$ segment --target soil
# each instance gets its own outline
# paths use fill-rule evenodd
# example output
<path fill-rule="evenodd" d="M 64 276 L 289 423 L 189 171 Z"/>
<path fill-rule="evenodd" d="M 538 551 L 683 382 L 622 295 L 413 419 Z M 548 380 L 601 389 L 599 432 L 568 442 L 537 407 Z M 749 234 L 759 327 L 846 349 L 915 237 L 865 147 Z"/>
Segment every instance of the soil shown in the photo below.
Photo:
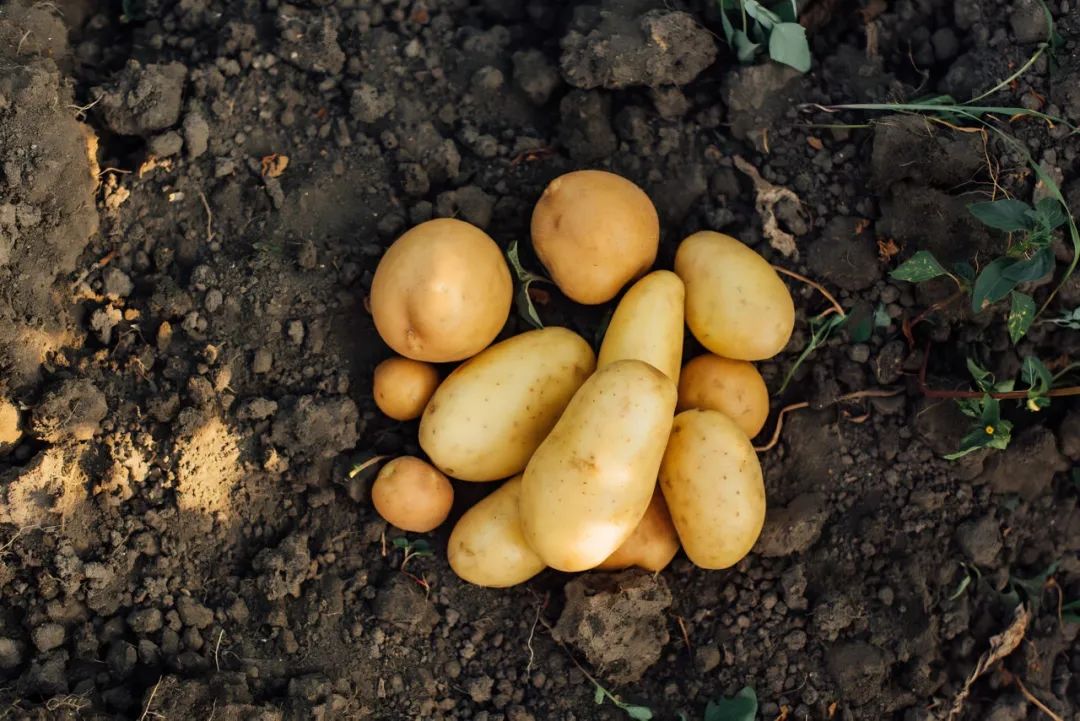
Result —
<path fill-rule="evenodd" d="M 121 3 L 0 1 L 0 719 L 469 719 L 493 721 L 620 719 L 623 710 L 597 703 L 586 671 L 627 702 L 651 707 L 657 719 L 701 719 L 708 700 L 754 687 L 763 719 L 941 719 L 1021 599 L 1035 612 L 1019 650 L 974 683 L 959 719 L 1044 719 L 1019 686 L 1067 720 L 1080 715 L 1080 645 L 1057 609 L 1080 596 L 1080 497 L 1069 468 L 1080 459 L 1080 406 L 1065 398 L 1036 414 L 1004 403 L 1017 428 L 1010 448 L 949 461 L 967 422 L 951 402 L 924 398 L 916 378 L 925 362 L 933 387 L 967 388 L 966 356 L 1009 378 L 1029 353 L 1063 366 L 1080 351 L 1076 330 L 1040 323 L 1014 348 L 998 307 L 974 316 L 964 301 L 945 306 L 904 336 L 906 322 L 953 292 L 946 281 L 914 286 L 888 278 L 888 270 L 920 248 L 946 260 L 980 263 L 1006 246 L 964 209 L 1002 187 L 1022 199 L 1043 191 L 1022 155 L 999 139 L 910 116 L 823 112 L 818 105 L 981 93 L 1023 66 L 1046 34 L 1042 3 L 971 0 L 813 1 L 804 10 L 815 61 L 805 76 L 766 62 L 741 67 L 724 43 L 716 3 L 696 0 L 558 4 L 531 0 L 125 0 Z M 483 227 L 504 246 L 527 239 L 529 210 L 550 178 L 582 166 L 612 169 L 643 185 L 662 216 L 661 267 L 670 267 L 677 241 L 698 228 L 730 231 L 772 260 L 823 282 L 855 317 L 886 319 L 863 338 L 842 329 L 800 365 L 773 410 L 804 400 L 811 406 L 787 415 L 778 446 L 762 455 L 771 510 L 759 548 L 731 571 L 697 570 L 681 555 L 659 576 L 544 573 L 519 588 L 489 591 L 461 583 L 444 562 L 449 525 L 427 538 L 434 553 L 408 559 L 366 498 L 369 476 L 348 470 L 373 454 L 418 453 L 415 425 L 382 418 L 371 399 L 371 369 L 387 355 L 363 303 L 380 254 L 406 226 L 437 216 L 458 216 Z M 1033 107 L 1080 125 L 1080 25 L 1073 0 L 1047 0 L 1063 44 L 981 104 Z M 1080 135 L 1021 116 L 1003 124 L 1080 209 Z M 796 238 L 791 258 L 772 246 L 738 155 L 802 202 L 777 207 L 778 229 Z M 787 351 L 759 367 L 775 393 L 810 337 L 808 319 L 828 307 L 816 290 L 793 283 L 800 319 Z M 595 339 L 606 308 L 576 309 L 555 293 L 538 312 Z M 1048 306 L 1048 318 L 1071 310 L 1080 300 L 1075 278 Z M 459 485 L 455 517 L 486 491 Z M 885 388 L 901 394 L 838 402 L 846 393 Z M 505 336 L 528 327 L 512 315 Z M 1072 254 L 1060 243 L 1059 277 Z M 525 266 L 541 269 L 524 241 Z"/>

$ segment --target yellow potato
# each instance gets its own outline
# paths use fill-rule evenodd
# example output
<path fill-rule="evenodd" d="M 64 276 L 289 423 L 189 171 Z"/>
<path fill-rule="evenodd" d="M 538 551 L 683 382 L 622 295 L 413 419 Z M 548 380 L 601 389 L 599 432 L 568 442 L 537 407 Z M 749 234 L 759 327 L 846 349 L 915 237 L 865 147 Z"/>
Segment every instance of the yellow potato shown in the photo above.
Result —
<path fill-rule="evenodd" d="M 659 238 L 659 220 L 654 206 L 643 190 L 627 179 L 609 172 L 594 170 L 583 170 L 564 174 L 550 183 L 535 206 L 531 221 L 531 237 L 536 253 L 561 291 L 572 300 L 585 304 L 598 304 L 611 300 L 628 281 L 645 273 L 656 260 Z"/>
<path fill-rule="evenodd" d="M 379 515 L 392 525 L 402 530 L 421 533 L 430 531 L 437 527 L 448 517 L 453 501 L 453 488 L 448 479 L 434 467 L 419 458 L 408 456 L 402 456 L 387 463 L 380 471 L 371 489 L 372 502 Z"/>
<path fill-rule="evenodd" d="M 536 553 L 525 542 L 520 523 L 519 502 L 521 479 L 519 474 L 508 481 L 465 513 L 456 524 L 449 538 L 447 553 L 450 567 L 463 580 L 481 586 L 502 588 L 524 582 L 544 569 L 545 565 Z"/>
<path fill-rule="evenodd" d="M 679 397 L 677 411 L 693 409 L 720 411 L 733 420 L 748 437 L 752 438 L 760 432 L 767 419 L 769 411 L 769 399 L 766 384 L 757 369 L 748 361 L 734 360 L 707 353 L 690 360 L 683 369 L 678 388 Z"/>
<path fill-rule="evenodd" d="M 566 328 L 549 327 L 524 333 L 491 346 L 453 371 L 438 388 L 424 411 L 419 427 L 419 442 L 434 464 L 450 476 L 467 481 L 495 481 L 521 472 L 534 452 L 550 431 L 574 394 L 595 369 L 595 357 L 589 343 Z"/>
<path fill-rule="evenodd" d="M 659 475 L 660 485 L 683 548 L 691 561 L 701 567 L 711 569 L 727 568 L 735 564 L 749 552 L 760 534 L 765 519 L 766 501 L 761 467 L 749 439 L 733 421 L 720 412 L 711 410 L 688 410 L 676 416 Z"/>
<path fill-rule="evenodd" d="M 373 394 L 376 405 L 384 414 L 395 420 L 406 421 L 419 417 L 440 382 L 437 370 L 430 364 L 401 357 L 395 357 L 384 360 L 375 367 L 373 379 Z"/>
<path fill-rule="evenodd" d="M 705 348 L 720 356 L 742 360 L 760 360 L 770 358 L 780 352 L 788 342 L 794 326 L 794 304 L 787 287 L 767 261 L 750 248 L 731 236 L 711 231 L 700 231 L 683 240 L 676 253 L 674 270 L 686 285 L 686 319 L 691 332 Z"/>
<path fill-rule="evenodd" d="M 522 525 L 527 542 L 550 567 L 569 572 L 593 568 L 609 557 L 634 531 L 649 505 L 671 424 L 676 401 L 675 383 L 651 365 L 637 360 L 621 360 L 596 372 L 576 393 L 552 431 L 532 456 L 524 473 L 521 496 Z"/>
<path fill-rule="evenodd" d="M 635 565 L 651 572 L 658 572 L 669 564 L 679 549 L 679 540 L 662 493 L 657 489 L 654 493 L 645 514 L 631 535 L 616 551 L 596 568 L 600 570 L 621 570 Z"/>
<path fill-rule="evenodd" d="M 676 383 L 679 379 L 684 333 L 685 286 L 673 272 L 660 270 L 648 274 L 631 286 L 619 302 L 605 333 L 598 357 L 597 367 L 601 368 L 617 360 L 638 359 L 653 365 Z"/>
<path fill-rule="evenodd" d="M 442 218 L 421 223 L 398 238 L 385 253 L 378 265 L 372 283 L 370 298 L 372 315 L 378 333 L 395 352 L 415 360 L 434 362 L 458 361 L 475 355 L 493 341 L 506 322 L 511 304 L 513 288 L 509 269 L 500 249 L 492 239 L 480 229 L 457 219 Z"/>

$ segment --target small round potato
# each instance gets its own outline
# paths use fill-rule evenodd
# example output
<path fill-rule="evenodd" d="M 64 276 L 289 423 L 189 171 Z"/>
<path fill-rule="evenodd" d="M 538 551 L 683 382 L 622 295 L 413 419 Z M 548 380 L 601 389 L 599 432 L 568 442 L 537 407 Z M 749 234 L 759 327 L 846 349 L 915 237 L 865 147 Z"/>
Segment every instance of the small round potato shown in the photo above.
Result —
<path fill-rule="evenodd" d="M 597 367 L 601 368 L 617 360 L 630 359 L 642 360 L 657 368 L 675 382 L 679 380 L 685 330 L 684 322 L 685 288 L 678 276 L 667 270 L 658 270 L 648 274 L 632 285 L 619 301 L 605 333 L 598 357 Z"/>
<path fill-rule="evenodd" d="M 676 416 L 659 474 L 660 485 L 684 550 L 691 561 L 702 568 L 721 569 L 733 566 L 751 550 L 764 525 L 766 501 L 762 470 L 752 444 L 740 428 L 724 414 L 711 410 L 688 410 Z"/>
<path fill-rule="evenodd" d="M 675 383 L 654 367 L 640 360 L 620 360 L 596 372 L 579 389 L 543 443 L 536 450 L 524 471 L 521 494 L 522 526 L 526 540 L 547 565 L 567 573 L 595 568 L 612 554 L 631 535 L 646 512 L 656 485 L 657 473 L 671 427 L 676 400 Z"/>
<path fill-rule="evenodd" d="M 763 257 L 734 237 L 711 231 L 700 231 L 683 240 L 676 253 L 674 269 L 686 285 L 686 320 L 691 332 L 705 348 L 720 356 L 741 360 L 763 360 L 778 354 L 789 341 L 794 325 L 794 305 L 790 292 L 777 273 Z"/>
<path fill-rule="evenodd" d="M 769 400 L 767 387 L 759 372 L 750 362 L 724 358 L 707 352 L 691 360 L 683 367 L 678 389 L 679 395 L 677 411 L 693 409 L 720 411 L 733 420 L 748 437 L 753 438 L 760 432 L 767 419 L 769 411 Z"/>
<path fill-rule="evenodd" d="M 449 538 L 447 553 L 450 567 L 463 580 L 481 586 L 501 588 L 524 582 L 541 571 L 546 565 L 525 542 L 520 523 L 519 501 L 521 480 L 520 474 L 505 483 L 466 512 L 456 524 Z"/>
<path fill-rule="evenodd" d="M 378 265 L 372 282 L 370 302 L 373 319 L 378 333 L 395 352 L 411 359 L 436 363 L 462 360 L 476 354 L 491 343 L 503 327 L 509 314 L 513 290 L 510 272 L 501 251 L 494 241 L 480 229 L 457 219 L 442 218 L 421 223 L 399 237 L 384 254 Z"/>
<path fill-rule="evenodd" d="M 634 566 L 653 572 L 658 572 L 669 564 L 679 549 L 679 540 L 662 494 L 658 488 L 654 493 L 645 514 L 632 534 L 616 551 L 596 568 L 600 570 L 620 570 Z"/>
<path fill-rule="evenodd" d="M 379 471 L 371 490 L 372 503 L 379 515 L 392 525 L 404 531 L 425 533 L 438 527 L 448 516 L 453 502 L 453 488 L 446 476 L 425 461 L 411 456 L 402 456 L 389 462 Z"/>
<path fill-rule="evenodd" d="M 387 416 L 398 421 L 408 421 L 420 416 L 439 383 L 438 371 L 431 364 L 402 357 L 395 357 L 384 360 L 375 367 L 373 379 L 373 393 L 376 406 Z"/>
<path fill-rule="evenodd" d="M 535 206 L 531 221 L 531 235 L 534 249 L 556 284 L 567 297 L 582 304 L 600 304 L 612 299 L 626 283 L 646 272 L 656 260 L 659 238 L 659 220 L 654 206 L 643 190 L 627 179 L 609 172 L 594 170 L 583 170 L 565 174 L 551 181 Z"/>

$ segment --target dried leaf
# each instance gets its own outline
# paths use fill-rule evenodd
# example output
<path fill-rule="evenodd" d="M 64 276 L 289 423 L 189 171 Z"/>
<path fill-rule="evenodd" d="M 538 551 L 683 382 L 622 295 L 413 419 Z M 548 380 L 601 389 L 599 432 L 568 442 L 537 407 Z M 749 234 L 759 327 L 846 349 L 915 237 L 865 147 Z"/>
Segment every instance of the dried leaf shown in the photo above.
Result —
<path fill-rule="evenodd" d="M 815 150 L 819 151 L 823 150 L 823 143 L 820 139 L 815 136 L 808 136 L 807 141 L 808 145 Z"/>
<path fill-rule="evenodd" d="M 755 188 L 756 198 L 755 208 L 762 221 L 763 231 L 773 248 L 786 257 L 792 258 L 798 256 L 795 236 L 781 229 L 775 213 L 775 206 L 782 201 L 791 201 L 801 208 L 802 200 L 791 190 L 771 183 L 763 178 L 755 167 L 739 156 L 734 156 L 733 160 L 736 167 L 751 178 Z"/>
<path fill-rule="evenodd" d="M 1002 633 L 994 636 L 990 639 L 990 647 L 981 657 L 973 670 L 964 683 L 962 688 L 955 698 L 946 721 L 951 721 L 962 713 L 964 703 L 974 682 L 984 674 L 994 664 L 1010 655 L 1020 644 L 1025 636 L 1030 617 L 1030 613 L 1026 605 L 1021 604 L 1016 607 L 1012 622 Z"/>
<path fill-rule="evenodd" d="M 889 238 L 877 239 L 878 254 L 881 262 L 885 263 L 900 253 L 900 248 L 893 239 Z"/>
<path fill-rule="evenodd" d="M 261 160 L 261 173 L 263 177 L 276 178 L 283 174 L 289 163 L 289 157 L 278 153 L 274 153 L 264 156 Z"/>

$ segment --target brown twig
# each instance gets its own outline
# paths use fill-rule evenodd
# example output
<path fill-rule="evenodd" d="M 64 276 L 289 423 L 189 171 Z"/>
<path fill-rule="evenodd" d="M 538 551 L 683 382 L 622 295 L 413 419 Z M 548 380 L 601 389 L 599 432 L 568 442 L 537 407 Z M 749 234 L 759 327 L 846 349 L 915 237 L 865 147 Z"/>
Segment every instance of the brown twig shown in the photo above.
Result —
<path fill-rule="evenodd" d="M 1026 688 L 1019 676 L 1010 673 L 1006 670 L 1002 670 L 1007 680 L 1014 682 L 1021 693 L 1026 699 L 1054 721 L 1064 721 L 1063 718 L 1052 710 Z"/>
<path fill-rule="evenodd" d="M 1028 390 L 991 392 L 935 389 L 927 387 L 926 378 L 930 346 L 928 341 L 918 378 L 918 384 L 920 392 L 924 397 L 938 399 L 977 399 L 986 396 L 996 400 L 1023 399 L 1028 398 Z M 1051 389 L 1044 394 L 1047 397 L 1064 397 L 1080 395 L 1080 386 L 1070 386 L 1070 387 Z"/>
<path fill-rule="evenodd" d="M 778 272 L 787 275 L 800 281 L 818 290 L 830 303 L 832 307 L 832 312 L 838 313 L 843 317 L 847 315 L 840 304 L 830 292 L 821 284 L 805 276 L 775 264 L 772 267 Z"/>
<path fill-rule="evenodd" d="M 675 614 L 675 618 L 680 629 L 683 639 L 688 651 L 692 653 L 692 647 L 685 622 L 682 616 Z"/>
<path fill-rule="evenodd" d="M 804 401 L 791 404 L 781 409 L 777 418 L 777 424 L 767 444 L 763 446 L 755 446 L 754 450 L 759 453 L 765 452 L 775 447 L 779 441 L 786 413 L 809 407 L 809 402 Z M 836 398 L 835 403 L 847 402 L 864 398 L 882 398 L 895 396 L 901 393 L 902 389 L 887 390 L 883 389 L 869 389 L 846 394 Z"/>

